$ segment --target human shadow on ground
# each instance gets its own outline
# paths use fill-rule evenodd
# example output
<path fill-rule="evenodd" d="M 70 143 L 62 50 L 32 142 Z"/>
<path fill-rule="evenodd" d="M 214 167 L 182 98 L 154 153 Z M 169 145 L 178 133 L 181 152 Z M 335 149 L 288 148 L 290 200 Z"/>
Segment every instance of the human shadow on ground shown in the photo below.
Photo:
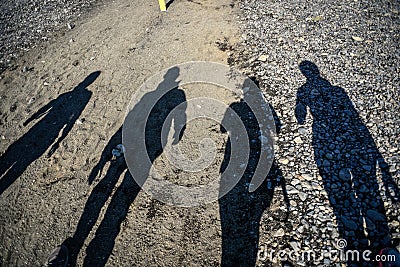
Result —
<path fill-rule="evenodd" d="M 103 151 L 99 161 L 93 169 L 89 176 L 89 184 L 92 184 L 97 177 L 103 173 L 104 168 L 108 165 L 108 168 L 105 174 L 93 189 L 85 205 L 84 209 L 77 226 L 73 237 L 66 240 L 64 244 L 68 247 L 70 255 L 68 266 L 76 266 L 77 257 L 86 239 L 96 223 L 99 217 L 101 210 L 111 195 L 121 175 L 128 170 L 123 156 L 119 155 L 117 157 L 113 155 L 113 151 L 118 145 L 122 143 L 122 126 L 110 139 Z M 141 188 L 137 188 L 137 192 L 133 192 L 130 196 L 135 197 Z M 128 180 L 129 178 L 127 172 L 125 175 Z M 96 255 L 88 255 L 88 257 L 93 257 Z M 114 241 L 109 240 L 109 243 Z"/>
<path fill-rule="evenodd" d="M 22 124 L 26 126 L 34 120 L 40 119 L 41 120 L 31 127 L 29 131 L 11 145 L 4 154 L 0 157 L 0 175 L 2 175 L 0 182 L 0 195 L 26 170 L 29 165 L 45 153 L 48 148 L 51 147 L 47 155 L 49 157 L 53 154 L 72 129 L 76 121 L 80 116 L 91 97 L 92 93 L 86 88 L 93 83 L 100 74 L 100 70 L 92 73 L 82 82 L 72 90 L 61 95 L 40 109 Z M 61 137 L 58 136 L 62 130 Z"/>
<path fill-rule="evenodd" d="M 169 0 L 166 4 L 166 9 L 168 10 L 170 6 L 174 1 L 175 0 Z"/>
<path fill-rule="evenodd" d="M 163 153 L 162 134 L 167 136 L 174 120 L 174 143 L 178 143 L 182 137 L 186 121 L 185 108 L 186 99 L 184 91 L 178 88 L 179 81 L 175 81 L 179 75 L 179 68 L 175 67 L 168 71 L 155 91 L 145 94 L 130 112 L 127 119 L 131 119 L 135 122 L 125 122 L 123 127 L 136 127 L 131 131 L 125 129 L 124 134 L 137 134 L 137 136 L 124 136 L 128 142 L 132 140 L 133 144 L 128 143 L 125 153 L 139 154 L 133 158 L 141 158 L 141 160 L 130 165 L 131 173 L 143 176 L 134 179 L 128 169 L 125 156 L 120 156 L 117 148 L 113 157 L 113 151 L 122 141 L 123 128 L 121 127 L 111 138 L 103 151 L 98 164 L 94 167 L 92 172 L 89 176 L 89 183 L 93 182 L 102 172 L 106 165 L 109 166 L 104 176 L 93 189 L 84 208 L 83 213 L 78 223 L 74 236 L 64 242 L 70 250 L 70 258 L 68 266 L 76 266 L 77 257 L 86 239 L 98 220 L 102 208 L 111 196 L 111 200 L 106 210 L 104 217 L 96 230 L 95 235 L 87 247 L 83 266 L 104 266 L 112 252 L 116 238 L 120 231 L 121 224 L 126 217 L 130 206 L 138 194 L 150 171 L 151 165 Z M 135 149 L 138 144 L 134 142 L 145 142 L 146 152 L 139 148 Z M 178 105 L 182 112 L 177 112 L 175 116 L 167 117 Z M 140 164 L 147 155 L 150 164 Z M 115 186 L 123 174 L 123 180 L 115 191 Z M 140 128 L 139 124 L 143 124 L 143 132 L 134 130 Z M 140 119 L 149 111 L 149 118 Z M 167 87 L 173 89 L 164 91 Z M 163 126 L 166 131 L 162 133 Z M 157 102 L 152 103 L 155 98 Z"/>
<path fill-rule="evenodd" d="M 307 79 L 306 83 L 298 89 L 295 111 L 296 117 L 299 124 L 304 124 L 308 107 L 311 113 L 313 120 L 312 128 L 313 132 L 312 144 L 314 151 L 314 157 L 324 183 L 324 187 L 328 195 L 330 203 L 336 216 L 340 237 L 347 241 L 346 250 L 370 250 L 374 252 L 391 245 L 391 238 L 377 177 L 377 165 L 381 172 L 386 195 L 393 201 L 398 201 L 399 190 L 389 171 L 389 167 L 379 151 L 371 135 L 344 89 L 331 85 L 329 81 L 321 77 L 317 66 L 309 61 L 303 61 L 299 66 L 300 70 Z M 348 264 L 368 266 L 366 261 L 353 261 L 349 257 Z"/>
<path fill-rule="evenodd" d="M 270 207 L 274 192 L 277 186 L 281 186 L 283 190 L 284 200 L 289 212 L 289 202 L 286 190 L 285 180 L 280 169 L 274 160 L 268 173 L 263 173 L 265 179 L 259 187 L 253 192 L 249 192 L 249 187 L 259 161 L 262 147 L 260 139 L 260 127 L 256 117 L 249 105 L 243 99 L 238 102 L 233 103 L 229 106 L 239 117 L 245 128 L 248 138 L 250 152 L 249 155 L 246 168 L 238 183 L 226 194 L 219 199 L 219 204 L 222 233 L 222 253 L 221 266 L 255 266 L 257 258 L 261 216 L 265 210 Z M 233 155 L 234 140 L 244 140 L 239 131 L 235 131 L 236 127 L 229 124 L 238 122 L 232 121 L 231 113 L 227 111 L 222 122 L 221 131 L 224 132 L 229 131 L 229 137 L 226 146 L 224 158 L 220 169 L 221 177 L 221 188 L 224 188 L 233 178 L 230 174 L 226 174 L 226 170 L 233 157 L 242 157 L 239 155 Z M 276 129 L 278 135 L 281 125 L 279 119 L 271 106 L 269 106 L 274 116 Z"/>

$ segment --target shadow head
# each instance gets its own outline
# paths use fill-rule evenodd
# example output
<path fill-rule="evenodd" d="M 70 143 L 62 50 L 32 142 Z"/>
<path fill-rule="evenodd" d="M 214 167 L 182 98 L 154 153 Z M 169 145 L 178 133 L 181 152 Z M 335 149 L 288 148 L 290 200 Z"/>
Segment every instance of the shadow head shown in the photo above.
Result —
<path fill-rule="evenodd" d="M 304 61 L 303 61 L 299 64 L 299 68 L 302 73 L 307 79 L 311 79 L 316 78 L 320 76 L 320 72 L 318 68 L 313 62 L 306 60 Z"/>
<path fill-rule="evenodd" d="M 95 71 L 86 77 L 75 89 L 84 89 L 88 87 L 90 85 L 97 79 L 101 72 L 99 71 Z"/>
<path fill-rule="evenodd" d="M 180 73 L 180 71 L 178 67 L 173 67 L 169 69 L 168 69 L 165 75 L 163 76 L 166 81 L 170 81 L 172 82 L 176 81 L 176 80 L 178 77 Z"/>

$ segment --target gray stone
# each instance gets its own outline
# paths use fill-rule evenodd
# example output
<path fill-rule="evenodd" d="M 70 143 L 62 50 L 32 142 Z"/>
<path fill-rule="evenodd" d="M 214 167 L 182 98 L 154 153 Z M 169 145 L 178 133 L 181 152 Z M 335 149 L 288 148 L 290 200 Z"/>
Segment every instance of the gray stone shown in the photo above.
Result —
<path fill-rule="evenodd" d="M 350 178 L 350 175 L 346 169 L 341 169 L 339 172 L 339 177 L 340 179 L 345 181 L 346 180 Z"/>
<path fill-rule="evenodd" d="M 371 165 L 363 165 L 363 167 L 362 168 L 367 171 L 370 171 L 372 169 Z"/>
<path fill-rule="evenodd" d="M 313 177 L 311 175 L 307 174 L 303 174 L 301 175 L 305 180 L 309 181 L 313 180 Z"/>
<path fill-rule="evenodd" d="M 347 218 L 343 216 L 342 215 L 341 219 L 343 223 L 345 228 L 351 230 L 355 231 L 356 229 L 357 231 L 358 227 L 356 223 L 354 221 L 350 220 Z"/>
<path fill-rule="evenodd" d="M 285 235 L 285 232 L 283 228 L 281 228 L 277 230 L 273 235 L 275 237 L 281 237 Z"/>
<path fill-rule="evenodd" d="M 292 248 L 294 251 L 299 251 L 301 247 L 301 243 L 297 241 L 290 241 L 289 244 Z"/>
<path fill-rule="evenodd" d="M 363 184 L 360 188 L 360 190 L 359 191 L 363 193 L 365 193 L 369 192 L 369 189 Z"/>
<path fill-rule="evenodd" d="M 368 210 L 367 213 L 368 219 L 369 217 L 372 221 L 377 222 L 377 221 L 384 222 L 386 221 L 386 216 L 385 216 L 378 212 L 374 210 Z"/>
<path fill-rule="evenodd" d="M 393 173 L 396 172 L 396 165 L 391 165 L 389 169 L 389 172 Z"/>
<path fill-rule="evenodd" d="M 299 196 L 300 200 L 304 201 L 308 198 L 308 194 L 301 192 L 299 192 Z"/>
<path fill-rule="evenodd" d="M 291 181 L 291 185 L 295 186 L 301 182 L 297 179 L 294 179 Z"/>
<path fill-rule="evenodd" d="M 294 187 L 290 185 L 286 186 L 287 193 L 290 194 L 298 194 L 299 192 L 299 190 L 298 190 Z"/>
<path fill-rule="evenodd" d="M 302 135 L 304 135 L 308 134 L 308 131 L 303 127 L 299 127 L 298 129 L 298 133 Z"/>
<path fill-rule="evenodd" d="M 294 140 L 295 143 L 298 144 L 302 144 L 303 142 L 303 141 L 300 137 L 296 137 Z"/>

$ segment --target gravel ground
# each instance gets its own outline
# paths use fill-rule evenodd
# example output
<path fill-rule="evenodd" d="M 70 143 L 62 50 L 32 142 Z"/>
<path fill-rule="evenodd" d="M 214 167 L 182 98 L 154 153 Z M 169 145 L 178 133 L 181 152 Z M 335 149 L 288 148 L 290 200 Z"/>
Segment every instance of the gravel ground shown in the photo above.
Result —
<path fill-rule="evenodd" d="M 61 34 L 75 27 L 75 22 L 79 20 L 92 8 L 100 4 L 101 1 L 93 0 L 46 0 L 42 1 L 34 0 L 18 0 L 14 1 L 8 0 L 0 1 L 0 74 L 7 68 L 12 68 L 15 60 L 19 58 L 27 51 L 39 45 L 44 41 L 49 41 L 53 38 L 55 34 Z"/>
<path fill-rule="evenodd" d="M 400 210 L 393 191 L 400 183 L 399 139 L 400 133 L 399 105 L 400 101 L 399 84 L 400 31 L 399 1 L 276 1 L 257 1 L 247 0 L 241 2 L 242 43 L 231 52 L 231 62 L 242 69 L 249 75 L 256 76 L 266 97 L 274 108 L 282 124 L 276 151 L 276 158 L 286 180 L 291 207 L 288 221 L 278 214 L 286 210 L 283 204 L 280 209 L 270 209 L 261 222 L 259 249 L 268 253 L 258 260 L 259 266 L 272 266 L 274 262 L 304 266 L 338 266 L 345 261 L 328 257 L 330 251 L 342 249 L 337 244 L 340 238 L 347 242 L 347 249 L 370 250 L 375 251 L 384 246 L 398 246 L 400 235 Z M 313 250 L 317 256 L 325 253 L 325 257 L 308 261 L 288 259 L 279 260 L 277 253 L 270 257 L 272 250 L 298 251 L 300 256 L 302 252 Z M 276 201 L 284 202 L 279 191 L 274 197 Z M 392 181 L 392 187 L 384 187 Z M 360 262 L 348 263 L 360 266 Z M 317 76 L 317 67 L 322 75 Z"/>

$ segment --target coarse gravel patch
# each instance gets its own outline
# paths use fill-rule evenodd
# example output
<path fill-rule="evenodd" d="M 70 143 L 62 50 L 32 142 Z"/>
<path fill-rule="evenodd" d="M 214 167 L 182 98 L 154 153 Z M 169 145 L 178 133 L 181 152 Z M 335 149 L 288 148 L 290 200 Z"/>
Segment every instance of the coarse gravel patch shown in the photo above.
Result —
<path fill-rule="evenodd" d="M 275 110 L 282 124 L 276 148 L 276 159 L 286 181 L 290 204 L 289 221 L 284 215 L 283 195 L 279 190 L 275 193 L 272 206 L 264 215 L 261 223 L 259 247 L 265 257 L 258 257 L 258 266 L 273 266 L 279 262 L 287 266 L 340 266 L 347 262 L 336 258 L 328 258 L 329 252 L 336 249 L 339 238 L 345 239 L 349 248 L 359 248 L 363 246 L 373 250 L 383 245 L 385 238 L 373 243 L 377 236 L 388 234 L 391 246 L 398 246 L 400 235 L 400 211 L 397 200 L 388 197 L 385 187 L 385 176 L 399 186 L 400 116 L 400 94 L 399 90 L 400 24 L 399 16 L 400 6 L 398 1 L 321 1 L 264 1 L 246 0 L 241 2 L 242 42 L 231 51 L 230 62 L 258 80 L 266 98 Z M 270 251 L 300 252 L 311 251 L 326 257 L 308 260 L 280 258 Z M 311 87 L 311 96 L 315 93 L 317 98 L 309 98 L 303 126 L 295 109 L 302 101 L 302 89 Z M 316 66 L 322 75 L 315 81 L 306 79 L 302 72 L 304 64 L 312 68 Z M 378 218 L 370 219 L 379 208 L 379 218 L 386 218 L 382 223 L 384 230 L 372 222 Z M 375 162 L 368 166 L 369 156 L 381 153 L 380 163 Z M 348 168 L 340 172 L 343 162 L 348 158 L 353 159 Z M 357 233 L 360 224 L 367 224 L 366 233 Z M 351 174 L 352 183 L 336 179 L 345 178 L 345 173 Z M 336 197 L 348 193 L 349 200 L 344 196 L 335 202 Z M 340 134 L 349 138 L 335 140 Z M 362 169 L 357 177 L 357 164 Z M 351 193 L 357 198 L 353 201 L 350 197 Z M 327 90 L 321 97 L 320 90 Z M 362 215 L 355 215 L 357 209 Z M 357 266 L 362 263 L 352 262 Z M 377 182 L 379 189 L 375 188 Z"/>
<path fill-rule="evenodd" d="M 15 60 L 20 58 L 23 54 L 35 47 L 47 42 L 56 37 L 57 34 L 61 34 L 74 28 L 77 21 L 82 22 L 82 18 L 88 15 L 95 8 L 106 2 L 102 0 L 18 0 L 14 1 L 8 0 L 0 1 L 0 74 L 7 68 L 14 68 Z"/>

